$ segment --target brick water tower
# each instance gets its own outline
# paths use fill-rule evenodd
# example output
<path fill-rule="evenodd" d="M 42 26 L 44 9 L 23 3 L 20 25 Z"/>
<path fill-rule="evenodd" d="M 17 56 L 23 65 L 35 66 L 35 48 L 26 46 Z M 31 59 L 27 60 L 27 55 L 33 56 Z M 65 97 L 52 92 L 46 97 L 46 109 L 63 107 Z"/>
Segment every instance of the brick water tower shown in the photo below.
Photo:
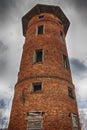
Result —
<path fill-rule="evenodd" d="M 71 74 L 68 56 L 66 47 L 66 43 L 65 39 L 69 25 L 69 21 L 60 8 L 60 7 L 56 6 L 42 5 L 38 4 L 27 13 L 22 19 L 23 30 L 23 34 L 25 37 L 25 43 L 23 48 L 23 52 L 18 79 L 17 83 L 15 87 L 15 92 L 12 107 L 11 115 L 8 130 L 81 130 L 79 120 L 76 99 L 75 92 L 75 88 L 72 82 Z"/>

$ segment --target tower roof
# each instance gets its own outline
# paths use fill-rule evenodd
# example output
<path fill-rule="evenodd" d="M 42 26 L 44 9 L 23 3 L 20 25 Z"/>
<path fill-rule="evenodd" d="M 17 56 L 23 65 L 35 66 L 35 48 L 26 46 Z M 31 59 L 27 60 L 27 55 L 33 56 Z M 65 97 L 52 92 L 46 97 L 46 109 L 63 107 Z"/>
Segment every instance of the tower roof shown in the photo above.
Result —
<path fill-rule="evenodd" d="M 60 7 L 56 6 L 48 5 L 37 4 L 36 6 L 32 8 L 29 12 L 22 17 L 22 21 L 23 31 L 23 35 L 25 36 L 28 24 L 28 23 L 31 19 L 32 18 L 36 15 L 38 15 L 42 13 L 50 13 L 54 15 L 59 18 L 62 22 L 64 26 L 65 35 L 66 34 L 70 24 L 69 20 L 67 18 L 63 12 Z"/>

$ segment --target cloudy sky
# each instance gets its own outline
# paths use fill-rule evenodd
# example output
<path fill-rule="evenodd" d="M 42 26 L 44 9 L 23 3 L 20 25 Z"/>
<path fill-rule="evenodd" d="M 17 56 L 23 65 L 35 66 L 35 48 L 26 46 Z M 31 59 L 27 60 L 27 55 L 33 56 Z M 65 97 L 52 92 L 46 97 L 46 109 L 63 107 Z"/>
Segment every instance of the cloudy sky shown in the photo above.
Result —
<path fill-rule="evenodd" d="M 87 59 L 87 35 L 86 37 L 87 31 L 87 1 L 85 0 L 25 0 L 0 0 L 0 117 L 9 117 L 9 115 L 11 104 L 13 97 L 14 87 L 16 83 L 17 79 L 17 74 L 18 74 L 21 57 L 22 53 L 22 49 L 24 42 L 25 39 L 22 34 L 22 28 L 21 19 L 23 15 L 27 13 L 30 9 L 38 3 L 54 5 L 60 6 L 63 11 L 70 21 L 70 27 L 67 34 L 66 40 L 68 53 L 69 55 L 71 67 L 73 82 L 75 85 L 79 110 L 84 110 L 85 114 L 84 115 L 86 119 L 87 109 Z"/>

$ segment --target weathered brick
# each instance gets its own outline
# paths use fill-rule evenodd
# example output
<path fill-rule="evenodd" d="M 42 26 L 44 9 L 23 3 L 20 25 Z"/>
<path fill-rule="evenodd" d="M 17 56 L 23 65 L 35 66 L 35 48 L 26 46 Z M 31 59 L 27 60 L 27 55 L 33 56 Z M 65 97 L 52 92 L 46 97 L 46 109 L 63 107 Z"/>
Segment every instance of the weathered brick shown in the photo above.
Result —
<path fill-rule="evenodd" d="M 13 101 L 11 114 L 9 126 L 8 130 L 26 130 L 27 128 L 27 113 L 31 111 L 40 111 L 44 112 L 43 117 L 43 130 L 72 130 L 72 123 L 70 115 L 70 113 L 72 113 L 76 114 L 78 118 L 78 122 L 79 126 L 78 130 L 80 130 L 80 126 L 79 121 L 77 106 L 74 86 L 72 82 L 71 74 L 70 70 L 65 69 L 62 57 L 64 53 L 67 57 L 68 56 L 66 47 L 66 43 L 61 40 L 60 35 L 60 31 L 64 33 L 64 26 L 59 23 L 59 19 L 55 16 L 52 14 L 48 13 L 44 13 L 44 18 L 40 20 L 37 15 L 34 17 L 29 21 L 27 30 L 26 35 L 25 43 L 23 49 L 23 53 L 21 62 L 20 69 L 18 76 L 18 80 L 16 85 L 15 88 L 15 92 Z M 44 61 L 40 63 L 33 63 L 33 58 L 35 49 L 43 49 L 44 51 Z M 42 92 L 39 92 L 35 93 L 30 91 L 31 87 L 31 84 L 37 82 L 42 82 L 43 84 Z M 43 35 L 36 35 L 36 29 L 39 25 L 43 25 L 45 26 Z M 74 99 L 70 98 L 68 94 L 68 87 L 72 88 L 74 92 Z"/>

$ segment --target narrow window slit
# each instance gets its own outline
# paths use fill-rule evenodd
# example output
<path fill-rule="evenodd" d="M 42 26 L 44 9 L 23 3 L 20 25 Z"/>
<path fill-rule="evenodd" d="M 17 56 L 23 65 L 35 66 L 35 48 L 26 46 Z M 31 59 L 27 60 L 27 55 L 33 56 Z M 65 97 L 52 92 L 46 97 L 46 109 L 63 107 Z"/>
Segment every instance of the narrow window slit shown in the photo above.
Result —
<path fill-rule="evenodd" d="M 41 15 L 40 14 L 39 19 L 43 19 L 44 17 L 44 15 Z"/>

